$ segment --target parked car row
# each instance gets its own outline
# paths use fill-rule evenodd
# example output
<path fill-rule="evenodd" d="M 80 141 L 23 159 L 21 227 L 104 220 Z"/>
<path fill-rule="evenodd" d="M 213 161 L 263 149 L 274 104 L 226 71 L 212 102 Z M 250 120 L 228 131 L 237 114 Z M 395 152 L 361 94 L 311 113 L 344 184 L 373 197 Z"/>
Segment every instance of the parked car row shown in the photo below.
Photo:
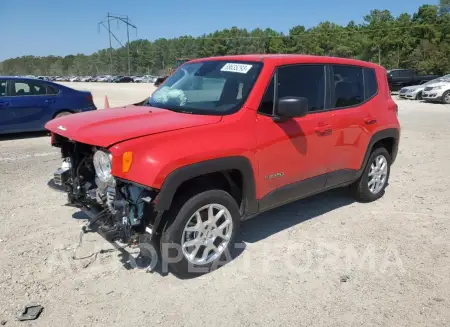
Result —
<path fill-rule="evenodd" d="M 36 76 L 28 75 L 26 76 L 14 76 L 16 77 L 29 78 L 33 78 L 46 81 L 69 82 L 98 82 L 121 83 L 154 83 L 158 77 L 151 75 L 128 76 L 118 75 L 111 75 L 89 76 Z"/>
<path fill-rule="evenodd" d="M 408 99 L 419 100 L 423 100 L 429 102 L 439 102 L 447 104 L 450 104 L 450 74 L 443 76 L 418 85 L 414 85 L 401 88 L 399 92 L 399 98 Z"/>

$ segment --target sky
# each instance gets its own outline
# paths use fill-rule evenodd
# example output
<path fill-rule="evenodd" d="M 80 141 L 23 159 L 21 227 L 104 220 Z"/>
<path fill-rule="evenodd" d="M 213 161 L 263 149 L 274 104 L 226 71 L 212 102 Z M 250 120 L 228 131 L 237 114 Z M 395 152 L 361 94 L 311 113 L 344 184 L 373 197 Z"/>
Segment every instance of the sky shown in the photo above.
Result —
<path fill-rule="evenodd" d="M 141 39 L 155 40 L 162 37 L 169 38 L 185 35 L 195 36 L 234 26 L 250 29 L 269 27 L 282 32 L 288 32 L 292 26 L 303 25 L 309 28 L 323 21 L 329 21 L 344 25 L 351 21 L 362 22 L 363 16 L 369 13 L 371 9 L 388 9 L 395 17 L 404 12 L 413 13 L 424 3 L 437 4 L 438 0 L 425 1 L 419 0 L 300 0 L 240 0 L 214 1 L 192 0 L 188 1 L 174 0 L 21 0 L 0 0 L 0 30 L 2 34 L 0 45 L 0 60 L 25 55 L 43 56 L 48 55 L 64 55 L 80 53 L 90 54 L 98 50 L 109 46 L 108 34 L 106 30 L 98 27 L 98 23 L 104 19 L 108 12 L 129 16 L 131 22 L 137 26 L 137 32 L 131 31 L 130 40 Z M 123 44 L 126 40 L 126 28 L 113 24 L 112 30 Z M 118 43 L 114 42 L 112 47 L 119 47 Z"/>

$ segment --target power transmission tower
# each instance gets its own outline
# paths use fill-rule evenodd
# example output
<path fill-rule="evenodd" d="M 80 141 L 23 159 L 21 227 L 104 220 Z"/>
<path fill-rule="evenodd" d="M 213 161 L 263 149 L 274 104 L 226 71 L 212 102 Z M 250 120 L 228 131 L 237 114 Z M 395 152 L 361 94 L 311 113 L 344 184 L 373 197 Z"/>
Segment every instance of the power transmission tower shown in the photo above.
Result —
<path fill-rule="evenodd" d="M 128 75 L 131 75 L 131 64 L 130 51 L 129 44 L 130 46 L 129 31 L 130 26 L 135 29 L 137 35 L 137 28 L 134 24 L 130 23 L 129 17 L 126 15 L 122 15 L 112 14 L 108 12 L 107 16 L 100 22 L 98 24 L 99 27 L 102 26 L 108 31 L 109 37 L 109 44 L 110 66 L 110 74 L 112 74 L 113 68 L 112 52 L 112 48 L 111 35 L 123 48 L 124 46 L 117 37 L 111 30 L 111 25 L 110 27 L 112 21 L 116 21 L 118 25 L 122 22 L 126 25 L 127 31 L 127 53 L 128 71 Z"/>

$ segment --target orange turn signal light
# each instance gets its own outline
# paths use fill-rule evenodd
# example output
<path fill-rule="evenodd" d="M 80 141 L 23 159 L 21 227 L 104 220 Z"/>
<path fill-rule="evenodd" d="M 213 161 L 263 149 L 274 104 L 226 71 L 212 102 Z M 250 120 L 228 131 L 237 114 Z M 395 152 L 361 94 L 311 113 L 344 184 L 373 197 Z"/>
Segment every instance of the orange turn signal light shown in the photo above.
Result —
<path fill-rule="evenodd" d="M 133 158 L 132 152 L 128 151 L 128 152 L 123 153 L 122 160 L 122 172 L 125 173 L 126 173 L 130 170 Z"/>

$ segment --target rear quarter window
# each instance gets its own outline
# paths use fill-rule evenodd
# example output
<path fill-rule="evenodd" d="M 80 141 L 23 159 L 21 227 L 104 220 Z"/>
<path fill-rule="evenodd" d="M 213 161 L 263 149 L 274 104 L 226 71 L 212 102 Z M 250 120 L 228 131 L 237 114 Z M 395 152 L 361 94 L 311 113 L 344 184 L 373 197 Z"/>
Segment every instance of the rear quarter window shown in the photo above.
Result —
<path fill-rule="evenodd" d="M 364 68 L 365 91 L 365 100 L 367 100 L 375 96 L 378 92 L 378 84 L 375 70 L 370 68 Z"/>
<path fill-rule="evenodd" d="M 52 86 L 48 85 L 47 84 L 46 89 L 47 95 L 57 95 L 59 92 L 60 91 L 56 88 Z"/>

